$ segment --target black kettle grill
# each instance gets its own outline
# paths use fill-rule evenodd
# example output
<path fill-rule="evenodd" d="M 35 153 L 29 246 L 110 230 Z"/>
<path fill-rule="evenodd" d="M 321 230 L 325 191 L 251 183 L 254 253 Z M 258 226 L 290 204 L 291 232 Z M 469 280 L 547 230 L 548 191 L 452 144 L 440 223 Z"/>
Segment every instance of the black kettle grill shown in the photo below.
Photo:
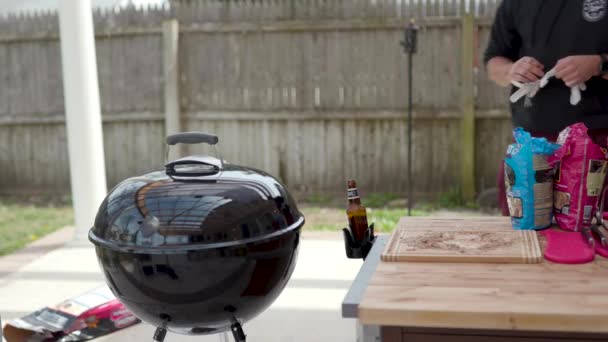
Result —
<path fill-rule="evenodd" d="M 305 222 L 293 199 L 283 185 L 269 174 L 249 168 L 225 163 L 222 159 L 208 156 L 190 156 L 166 164 L 164 170 L 125 180 L 112 189 L 101 205 L 88 239 L 96 246 L 96 253 L 107 283 L 118 299 L 140 319 L 157 327 L 154 340 L 163 341 L 167 330 L 190 335 L 219 333 L 231 330 L 236 342 L 246 341 L 241 325 L 262 312 L 276 299 L 286 285 L 295 267 L 301 229 Z M 219 140 L 216 136 L 200 133 L 183 133 L 166 137 L 167 145 L 206 143 L 214 146 Z"/>

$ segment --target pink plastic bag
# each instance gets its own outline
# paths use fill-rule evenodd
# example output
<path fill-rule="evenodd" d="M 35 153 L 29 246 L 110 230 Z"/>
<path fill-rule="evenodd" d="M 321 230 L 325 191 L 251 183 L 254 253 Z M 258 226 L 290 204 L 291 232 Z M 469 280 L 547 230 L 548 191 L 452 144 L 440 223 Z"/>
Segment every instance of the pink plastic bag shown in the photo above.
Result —
<path fill-rule="evenodd" d="M 557 167 L 554 185 L 554 217 L 561 228 L 566 230 L 579 231 L 584 227 L 589 227 L 596 210 L 598 198 L 602 190 L 608 166 L 606 158 L 606 151 L 596 144 L 588 134 L 586 125 L 578 123 L 565 128 L 560 134 L 557 143 L 562 145 L 552 158 L 557 162 Z"/>

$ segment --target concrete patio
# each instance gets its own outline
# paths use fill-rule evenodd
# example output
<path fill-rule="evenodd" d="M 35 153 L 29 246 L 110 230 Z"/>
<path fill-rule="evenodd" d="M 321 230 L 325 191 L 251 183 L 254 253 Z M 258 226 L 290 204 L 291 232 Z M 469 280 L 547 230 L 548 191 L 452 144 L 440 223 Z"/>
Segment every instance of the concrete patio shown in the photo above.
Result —
<path fill-rule="evenodd" d="M 346 259 L 339 234 L 304 234 L 297 266 L 289 284 L 271 308 L 244 327 L 249 341 L 280 342 L 314 341 L 351 342 L 355 340 L 355 321 L 341 318 L 340 308 L 342 300 L 361 265 L 362 261 Z M 41 240 L 16 254 L 0 258 L 0 313 L 3 324 L 11 319 L 22 316 L 47 305 L 51 305 L 102 285 L 104 281 L 95 257 L 94 248 L 87 242 L 68 242 L 74 232 L 70 229 L 64 229 Z M 143 323 L 97 340 L 102 341 L 144 341 L 151 340 L 154 328 Z M 166 342 L 193 341 L 220 341 L 220 336 L 192 337 L 176 335 L 169 333 Z"/>

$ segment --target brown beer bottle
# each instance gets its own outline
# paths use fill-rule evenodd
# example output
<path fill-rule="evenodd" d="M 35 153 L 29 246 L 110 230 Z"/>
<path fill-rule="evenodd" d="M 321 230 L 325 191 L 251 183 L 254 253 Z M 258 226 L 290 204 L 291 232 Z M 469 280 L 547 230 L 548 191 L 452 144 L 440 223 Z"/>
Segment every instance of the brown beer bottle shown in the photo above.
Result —
<path fill-rule="evenodd" d="M 347 214 L 350 226 L 354 239 L 359 242 L 363 241 L 364 235 L 368 227 L 366 209 L 362 204 L 355 180 L 349 180 L 347 184 L 348 188 L 347 195 L 348 201 Z"/>

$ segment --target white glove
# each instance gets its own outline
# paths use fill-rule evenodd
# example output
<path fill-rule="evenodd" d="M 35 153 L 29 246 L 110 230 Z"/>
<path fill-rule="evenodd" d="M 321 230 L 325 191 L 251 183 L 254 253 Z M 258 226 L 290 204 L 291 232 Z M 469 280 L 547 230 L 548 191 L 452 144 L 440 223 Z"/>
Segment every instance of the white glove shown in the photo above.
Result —
<path fill-rule="evenodd" d="M 556 72 L 554 67 L 544 75 L 540 80 L 532 82 L 524 83 L 514 81 L 510 82 L 519 89 L 511 95 L 510 100 L 513 104 L 518 101 L 523 97 L 526 96 L 529 98 L 533 98 L 537 94 L 539 90 L 545 87 L 548 83 L 550 78 L 554 77 Z M 586 85 L 587 84 L 583 83 L 572 87 L 571 88 L 570 104 L 574 106 L 580 102 L 582 97 L 580 92 L 586 90 Z"/>
<path fill-rule="evenodd" d="M 581 92 L 586 90 L 586 83 L 582 83 L 571 87 L 570 105 L 574 106 L 578 105 L 582 99 Z M 554 77 L 556 72 L 554 68 L 547 72 L 544 76 L 540 81 L 540 87 L 543 88 L 546 86 L 550 78 Z"/>
<path fill-rule="evenodd" d="M 510 82 L 515 86 L 520 88 L 511 95 L 510 100 L 513 104 L 518 101 L 523 97 L 526 96 L 529 98 L 533 98 L 540 89 L 540 81 L 537 81 L 525 83 L 522 83 L 515 81 Z"/>
<path fill-rule="evenodd" d="M 585 82 L 575 86 L 571 88 L 571 94 L 570 101 L 571 105 L 576 106 L 581 100 L 582 99 L 581 92 L 586 90 L 586 86 Z"/>

